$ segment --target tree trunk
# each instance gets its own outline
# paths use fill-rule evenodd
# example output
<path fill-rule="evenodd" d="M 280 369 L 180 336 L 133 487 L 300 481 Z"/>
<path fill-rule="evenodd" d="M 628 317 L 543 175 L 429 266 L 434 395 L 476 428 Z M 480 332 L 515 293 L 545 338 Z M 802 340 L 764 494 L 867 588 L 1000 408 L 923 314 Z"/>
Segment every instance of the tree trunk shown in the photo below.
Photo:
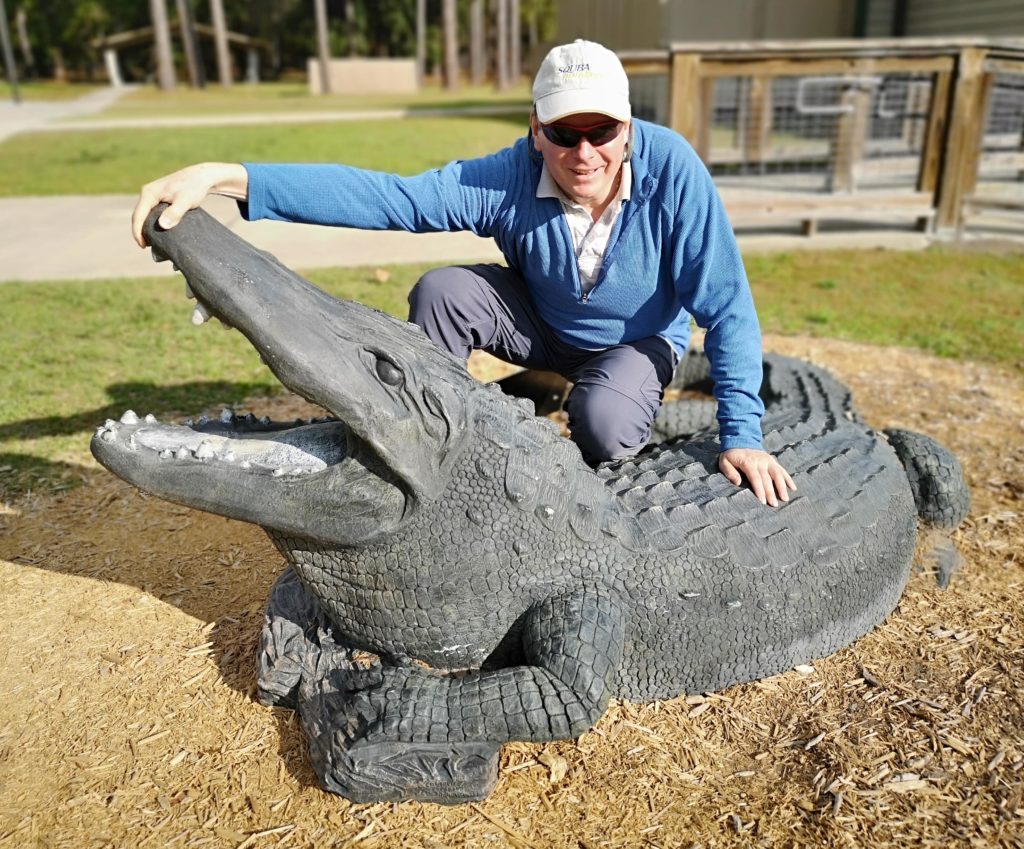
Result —
<path fill-rule="evenodd" d="M 8 27 L 8 19 L 3 0 L 0 0 L 0 49 L 7 79 L 11 89 L 13 103 L 21 103 L 20 89 L 19 91 L 17 69 L 14 59 Z"/>
<path fill-rule="evenodd" d="M 508 4 L 509 28 L 509 66 L 508 80 L 510 85 L 517 85 L 522 73 L 521 50 L 521 34 L 520 5 L 519 0 L 507 0 Z"/>
<path fill-rule="evenodd" d="M 150 7 L 154 33 L 154 46 L 156 55 L 157 75 L 157 85 L 162 90 L 173 90 L 176 85 L 175 73 L 172 58 L 170 35 L 166 9 L 165 0 L 150 0 Z"/>
<path fill-rule="evenodd" d="M 483 0 L 471 0 L 470 9 L 470 76 L 472 85 L 480 85 L 484 78 L 486 66 L 486 60 L 484 42 L 484 27 Z"/>
<path fill-rule="evenodd" d="M 191 86 L 200 90 L 205 87 L 205 75 L 199 55 L 191 3 L 191 0 L 176 0 L 182 39 Z"/>
<path fill-rule="evenodd" d="M 26 69 L 26 76 L 33 79 L 37 74 L 33 51 L 29 40 L 27 28 L 27 14 L 23 6 L 19 6 L 16 12 L 15 21 L 15 26 L 18 38 L 20 49 L 23 55 Z"/>
<path fill-rule="evenodd" d="M 456 14 L 456 0 L 443 0 L 442 7 L 442 17 L 444 52 L 444 66 L 445 88 L 449 90 L 457 90 L 459 81 L 457 19 Z"/>
<path fill-rule="evenodd" d="M 356 17 L 355 0 L 345 0 L 344 10 L 347 46 L 347 55 L 354 58 L 358 53 L 357 49 L 358 29 Z"/>
<path fill-rule="evenodd" d="M 319 59 L 321 84 L 320 89 L 321 94 L 330 94 L 332 90 L 330 79 L 330 52 L 328 36 L 328 27 L 326 5 L 325 0 L 314 0 L 317 33 L 318 55 Z"/>
<path fill-rule="evenodd" d="M 496 26 L 496 67 L 495 80 L 496 88 L 501 91 L 505 90 L 509 87 L 508 36 L 508 0 L 492 0 L 495 6 Z"/>
<path fill-rule="evenodd" d="M 221 86 L 230 87 L 233 81 L 232 77 L 231 58 L 228 46 L 226 24 L 222 0 L 210 0 L 210 5 L 215 36 L 215 44 L 219 79 Z"/>
<path fill-rule="evenodd" d="M 416 0 L 416 60 L 417 74 L 419 85 L 422 86 L 425 80 L 426 74 L 426 0 Z"/>

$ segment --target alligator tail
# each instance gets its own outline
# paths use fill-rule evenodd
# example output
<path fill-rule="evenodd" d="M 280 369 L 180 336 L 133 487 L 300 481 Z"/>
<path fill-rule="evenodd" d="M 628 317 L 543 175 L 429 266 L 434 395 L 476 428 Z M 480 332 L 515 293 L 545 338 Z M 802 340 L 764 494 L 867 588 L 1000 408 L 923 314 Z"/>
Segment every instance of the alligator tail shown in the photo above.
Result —
<path fill-rule="evenodd" d="M 970 491 L 965 481 L 961 465 L 955 456 L 939 443 L 927 436 L 913 431 L 898 429 L 888 429 L 883 431 L 906 471 L 920 518 L 930 524 L 953 529 L 966 517 L 970 507 Z"/>

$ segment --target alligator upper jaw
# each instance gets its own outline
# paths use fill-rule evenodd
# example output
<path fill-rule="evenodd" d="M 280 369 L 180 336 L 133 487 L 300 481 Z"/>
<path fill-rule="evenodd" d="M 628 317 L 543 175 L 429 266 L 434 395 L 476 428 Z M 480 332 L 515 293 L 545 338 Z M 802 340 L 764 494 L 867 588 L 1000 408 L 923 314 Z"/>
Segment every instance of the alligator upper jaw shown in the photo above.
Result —
<path fill-rule="evenodd" d="M 325 419 L 287 425 L 224 413 L 219 420 L 182 425 L 165 424 L 148 415 L 143 420 L 130 410 L 119 421 L 109 420 L 96 431 L 90 447 L 102 465 L 140 488 L 171 501 L 304 537 L 314 538 L 321 544 L 347 545 L 364 544 L 395 529 L 406 511 L 406 497 L 401 487 L 341 422 Z"/>
<path fill-rule="evenodd" d="M 143 230 L 156 255 L 171 259 L 185 276 L 191 290 L 207 312 L 243 333 L 282 383 L 301 396 L 329 410 L 418 497 L 435 498 L 445 489 L 451 468 L 467 434 L 467 401 L 475 384 L 462 363 L 433 344 L 419 329 L 363 305 L 331 297 L 288 269 L 271 256 L 257 250 L 200 210 L 189 211 L 171 231 L 160 230 L 156 221 L 164 206 L 155 207 Z"/>

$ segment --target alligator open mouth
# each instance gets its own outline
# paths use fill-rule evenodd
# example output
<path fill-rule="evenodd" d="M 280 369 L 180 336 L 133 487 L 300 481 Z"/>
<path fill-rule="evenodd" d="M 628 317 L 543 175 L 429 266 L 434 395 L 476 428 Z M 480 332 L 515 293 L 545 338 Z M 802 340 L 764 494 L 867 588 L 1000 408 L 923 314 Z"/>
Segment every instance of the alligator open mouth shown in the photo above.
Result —
<path fill-rule="evenodd" d="M 172 231 L 159 230 L 155 222 L 163 207 L 155 209 L 144 229 L 156 257 L 169 259 L 182 271 L 201 317 L 213 316 L 243 333 L 277 377 L 291 390 L 332 413 L 332 417 L 284 424 L 226 411 L 218 418 L 173 425 L 130 412 L 99 427 L 92 441 L 92 453 L 111 471 L 148 492 L 196 508 L 341 545 L 363 543 L 392 531 L 422 497 L 430 497 L 444 488 L 448 469 L 465 433 L 466 399 L 476 385 L 460 361 L 437 348 L 414 326 L 361 305 L 331 297 L 199 211 L 189 212 Z"/>

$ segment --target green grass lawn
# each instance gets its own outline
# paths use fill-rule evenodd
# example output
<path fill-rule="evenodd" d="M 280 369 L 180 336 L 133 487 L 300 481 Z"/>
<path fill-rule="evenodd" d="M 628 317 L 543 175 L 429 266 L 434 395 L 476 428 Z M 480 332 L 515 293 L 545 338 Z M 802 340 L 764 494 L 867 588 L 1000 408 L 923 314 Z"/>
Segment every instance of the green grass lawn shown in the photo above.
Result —
<path fill-rule="evenodd" d="M 327 95 L 313 96 L 304 82 L 269 82 L 256 85 L 237 84 L 228 89 L 213 84 L 202 90 L 180 87 L 172 92 L 161 92 L 157 88 L 149 86 L 132 91 L 103 112 L 80 120 L 221 115 L 383 109 L 425 109 L 507 105 L 511 109 L 528 110 L 531 102 L 529 89 L 524 83 L 500 93 L 488 86 L 464 86 L 455 91 L 448 91 L 436 85 L 428 85 L 416 94 Z"/>
<path fill-rule="evenodd" d="M 424 118 L 320 124 L 268 124 L 256 126 L 61 132 L 17 135 L 0 145 L 0 197 L 37 195 L 135 193 L 145 182 L 197 161 L 280 161 L 343 162 L 357 166 L 409 175 L 458 159 L 483 155 L 509 145 L 526 132 L 526 115 L 512 114 L 508 116 Z"/>
<path fill-rule="evenodd" d="M 49 80 L 29 81 L 21 80 L 19 84 L 19 92 L 23 101 L 58 101 L 71 100 L 89 94 L 102 86 L 85 83 L 60 83 Z M 0 81 L 0 99 L 9 100 L 11 96 L 11 90 L 9 84 L 5 81 Z"/>
<path fill-rule="evenodd" d="M 66 488 L 78 482 L 91 433 L 97 425 L 129 408 L 161 417 L 182 417 L 278 389 L 278 384 L 240 334 L 210 325 L 194 329 L 181 283 L 163 279 L 56 282 L 5 286 L 0 324 L 0 495 L 9 499 L 32 489 Z M 765 332 L 827 336 L 874 344 L 914 346 L 941 356 L 989 361 L 1014 370 L 1024 370 L 1024 283 L 1020 278 L 1021 256 L 929 250 L 924 252 L 854 251 L 805 252 L 756 256 L 747 265 Z M 408 290 L 428 265 L 391 266 L 388 282 L 379 282 L 373 268 L 319 270 L 307 276 L 329 291 L 404 317 Z"/>

